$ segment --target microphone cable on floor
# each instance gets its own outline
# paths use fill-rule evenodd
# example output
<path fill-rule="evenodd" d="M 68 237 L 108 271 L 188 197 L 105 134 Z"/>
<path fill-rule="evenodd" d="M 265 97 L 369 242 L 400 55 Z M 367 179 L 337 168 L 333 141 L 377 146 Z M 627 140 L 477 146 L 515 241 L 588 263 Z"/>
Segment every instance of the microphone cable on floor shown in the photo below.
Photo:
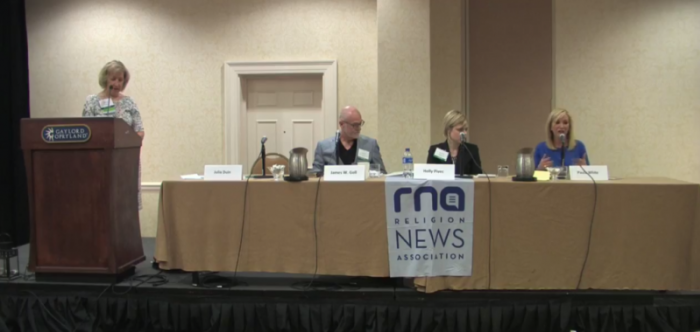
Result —
<path fill-rule="evenodd" d="M 119 296 L 125 295 L 135 289 L 144 284 L 148 284 L 154 287 L 156 287 L 167 284 L 169 281 L 167 276 L 162 275 L 163 271 L 162 270 L 155 274 L 148 274 L 144 275 L 134 276 L 128 279 L 129 284 L 129 288 L 123 292 L 118 292 L 113 288 L 119 284 L 113 283 L 106 287 L 98 296 L 96 300 L 99 301 L 102 296 L 109 290 L 111 290 L 111 294 Z M 132 284 L 136 281 L 138 281 L 137 285 Z M 155 279 L 152 282 L 151 279 Z"/>
<path fill-rule="evenodd" d="M 247 286 L 247 283 L 243 282 L 237 281 L 235 277 L 233 279 L 219 275 L 215 272 L 211 272 L 200 276 L 200 283 L 201 287 L 208 288 L 216 288 L 220 289 L 225 288 L 231 288 L 237 286 Z"/>

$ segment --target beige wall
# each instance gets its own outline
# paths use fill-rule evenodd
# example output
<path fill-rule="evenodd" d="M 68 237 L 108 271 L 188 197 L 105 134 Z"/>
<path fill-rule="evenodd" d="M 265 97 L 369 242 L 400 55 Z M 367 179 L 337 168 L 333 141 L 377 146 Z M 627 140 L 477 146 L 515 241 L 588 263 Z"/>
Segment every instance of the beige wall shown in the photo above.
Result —
<path fill-rule="evenodd" d="M 667 176 L 700 183 L 700 81 L 700 1 L 694 0 L 657 1 L 653 0 L 608 0 L 566 1 L 555 1 L 555 99 L 558 106 L 568 108 L 574 114 L 577 135 L 587 146 L 592 164 L 608 164 L 611 176 L 621 177 L 640 176 Z"/>
<path fill-rule="evenodd" d="M 445 140 L 442 120 L 447 111 L 454 109 L 466 111 L 461 103 L 466 88 L 463 84 L 463 76 L 467 74 L 463 66 L 463 45 L 466 39 L 463 33 L 463 14 L 466 0 L 431 0 L 430 5 L 430 25 L 431 101 L 431 127 L 430 143 L 435 144 Z"/>
<path fill-rule="evenodd" d="M 510 165 L 511 173 L 515 173 L 515 163 L 518 150 L 525 147 L 535 147 L 543 138 L 542 119 L 550 112 L 552 97 L 552 0 L 534 0 L 526 1 L 494 0 L 490 1 L 470 0 L 469 5 L 469 33 L 468 37 L 469 63 L 469 113 L 471 124 L 470 141 L 478 145 L 484 171 L 494 175 L 497 171 L 497 165 Z"/>
<path fill-rule="evenodd" d="M 115 58 L 124 61 L 134 76 L 126 92 L 135 98 L 142 112 L 147 132 L 142 155 L 144 182 L 155 182 L 201 171 L 204 164 L 223 162 L 222 65 L 227 61 L 338 59 L 339 71 L 339 106 L 352 103 L 360 108 L 367 123 L 362 133 L 378 138 L 389 171 L 400 171 L 403 148 L 410 145 L 417 163 L 425 159 L 428 146 L 442 139 L 441 119 L 447 109 L 460 108 L 463 97 L 460 34 L 453 31 L 460 28 L 459 0 L 250 0 L 194 2 L 184 0 L 124 1 L 84 0 L 27 0 L 31 106 L 32 117 L 79 117 L 86 95 L 98 92 L 97 72 L 104 63 Z M 554 0 L 553 65 L 542 70 L 555 77 L 549 88 L 555 91 L 555 104 L 575 112 L 578 137 L 587 144 L 592 162 L 610 165 L 613 176 L 667 175 L 700 183 L 700 129 L 700 37 L 700 1 L 617 0 L 568 1 Z M 515 146 L 537 144 L 550 103 L 545 103 L 530 114 L 517 107 L 497 108 L 499 100 L 530 91 L 492 83 L 495 77 L 510 85 L 513 79 L 541 71 L 530 66 L 518 67 L 518 58 L 502 59 L 494 76 L 485 71 L 470 72 L 471 82 L 485 83 L 483 93 L 499 96 L 496 103 L 484 103 L 484 112 L 472 109 L 471 139 L 481 147 L 482 158 L 491 172 L 495 164 L 512 160 Z M 154 236 L 158 191 L 144 192 L 144 209 L 141 214 L 143 235 Z M 487 47 L 528 50 L 532 45 L 518 45 L 518 38 L 501 46 L 486 39 L 480 42 Z M 499 146 L 488 133 L 503 133 L 503 125 L 520 129 L 507 132 L 507 146 Z M 502 9 L 518 17 L 527 14 L 514 7 Z M 504 1 L 481 3 L 499 6 Z M 481 69 L 478 60 L 470 65 Z"/>
<path fill-rule="evenodd" d="M 367 123 L 362 132 L 375 138 L 378 134 L 377 89 L 377 41 L 376 0 L 310 0 L 300 1 L 216 0 L 212 1 L 164 0 L 151 1 L 131 0 L 112 1 L 96 0 L 26 0 L 32 117 L 61 117 L 80 116 L 86 95 L 98 92 L 97 74 L 103 64 L 113 59 L 122 60 L 132 73 L 132 80 L 125 92 L 137 101 L 145 123 L 146 135 L 142 152 L 143 182 L 151 182 L 178 178 L 180 174 L 201 173 L 204 165 L 223 162 L 222 68 L 225 61 L 291 60 L 338 59 L 338 96 L 340 105 L 354 104 L 361 110 Z M 158 191 L 145 193 L 142 215 L 142 230 L 144 235 L 154 236 Z"/>
<path fill-rule="evenodd" d="M 430 2 L 423 0 L 378 0 L 377 7 L 378 37 L 378 73 L 379 119 L 380 128 L 378 137 L 383 159 L 389 172 L 400 171 L 402 166 L 401 158 L 406 147 L 410 147 L 414 157 L 414 162 L 425 161 L 430 141 L 431 100 L 430 75 Z"/>

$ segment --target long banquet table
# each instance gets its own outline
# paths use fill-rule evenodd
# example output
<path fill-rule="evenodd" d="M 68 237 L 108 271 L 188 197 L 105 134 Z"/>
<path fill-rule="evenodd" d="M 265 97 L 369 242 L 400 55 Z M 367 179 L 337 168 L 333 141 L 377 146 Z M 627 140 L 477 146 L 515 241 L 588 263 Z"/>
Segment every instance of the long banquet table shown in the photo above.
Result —
<path fill-rule="evenodd" d="M 583 181 L 514 182 L 505 178 L 475 179 L 473 273 L 471 277 L 433 277 L 412 279 L 416 288 L 427 293 L 447 289 L 571 290 L 575 289 L 700 290 L 700 185 L 666 178 L 633 178 L 597 182 Z M 162 269 L 181 269 L 187 271 L 239 271 L 382 277 L 389 277 L 384 179 L 374 179 L 363 182 L 329 182 L 314 178 L 304 182 L 277 182 L 269 179 L 230 182 L 192 181 L 164 181 L 161 188 L 155 255 Z"/>

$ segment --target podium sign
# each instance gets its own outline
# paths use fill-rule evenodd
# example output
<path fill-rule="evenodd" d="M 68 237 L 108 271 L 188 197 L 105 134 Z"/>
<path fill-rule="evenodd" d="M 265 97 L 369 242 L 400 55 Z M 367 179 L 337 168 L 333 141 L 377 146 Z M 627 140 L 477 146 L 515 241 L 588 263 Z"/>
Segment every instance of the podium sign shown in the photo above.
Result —
<path fill-rule="evenodd" d="M 85 125 L 47 125 L 42 130 L 42 139 L 47 143 L 83 143 L 88 141 L 91 136 L 91 131 L 89 126 Z"/>

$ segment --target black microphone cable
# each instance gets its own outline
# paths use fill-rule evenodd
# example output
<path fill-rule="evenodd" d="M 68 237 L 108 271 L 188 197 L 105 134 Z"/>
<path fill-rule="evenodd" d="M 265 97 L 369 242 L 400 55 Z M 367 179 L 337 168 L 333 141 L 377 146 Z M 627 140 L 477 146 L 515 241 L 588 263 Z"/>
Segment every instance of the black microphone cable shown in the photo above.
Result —
<path fill-rule="evenodd" d="M 583 166 L 579 165 L 582 171 L 592 180 L 594 187 L 594 201 L 592 214 L 591 219 L 589 226 L 589 232 L 588 236 L 585 256 L 580 273 L 579 278 L 576 289 L 580 289 L 581 284 L 583 275 L 588 261 L 592 239 L 592 234 L 597 207 L 598 193 L 597 187 L 597 183 L 593 177 L 587 172 Z"/>
<path fill-rule="evenodd" d="M 489 273 L 488 280 L 488 284 L 487 289 L 491 289 L 491 273 L 492 269 L 491 264 L 492 259 L 491 255 L 492 249 L 492 187 L 489 174 L 485 173 L 481 165 L 476 162 L 476 160 L 466 144 L 466 142 L 461 142 L 460 145 L 462 145 L 469 154 L 471 158 L 474 163 L 485 175 L 487 179 L 488 183 L 489 199 L 488 198 L 489 214 L 489 219 L 488 223 L 489 227 L 489 242 L 488 255 L 489 259 L 488 268 Z"/>
<path fill-rule="evenodd" d="M 291 287 L 295 289 L 299 289 L 305 291 L 312 288 L 317 289 L 321 288 L 327 290 L 335 290 L 343 288 L 339 284 L 335 283 L 320 282 L 316 280 L 318 273 L 318 237 L 317 224 L 318 206 L 320 190 L 320 185 L 323 179 L 318 177 L 314 206 L 313 223 L 314 233 L 315 255 L 315 262 L 314 273 L 311 280 L 308 283 L 304 282 L 298 282 L 294 283 Z"/>
<path fill-rule="evenodd" d="M 241 254 L 242 246 L 244 238 L 244 234 L 246 218 L 247 204 L 247 198 L 249 181 L 253 175 L 249 173 L 244 186 L 243 210 L 242 215 L 240 236 L 239 239 L 239 245 L 235 267 L 234 272 L 233 280 L 230 284 L 226 283 L 228 287 L 231 287 L 239 285 L 244 285 L 244 283 L 239 283 L 237 280 L 237 270 L 239 265 Z M 259 158 L 262 154 L 262 151 L 258 156 Z M 221 278 L 216 279 L 223 279 L 223 277 L 219 277 Z M 208 277 L 211 279 L 214 277 Z"/>

